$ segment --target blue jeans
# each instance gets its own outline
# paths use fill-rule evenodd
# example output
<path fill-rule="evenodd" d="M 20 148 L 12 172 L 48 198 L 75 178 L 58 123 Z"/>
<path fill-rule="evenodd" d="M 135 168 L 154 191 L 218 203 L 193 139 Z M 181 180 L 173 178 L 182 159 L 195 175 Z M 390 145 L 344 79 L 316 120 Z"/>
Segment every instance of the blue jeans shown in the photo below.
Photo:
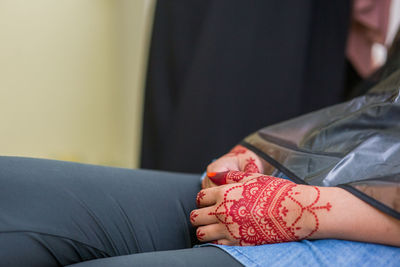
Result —
<path fill-rule="evenodd" d="M 400 266 L 400 248 L 396 247 L 366 243 L 331 239 L 310 241 L 306 240 L 298 242 L 283 243 L 250 247 L 224 246 L 218 245 L 237 260 L 246 266 L 306 266 L 310 267 L 315 266 L 371 266 L 375 267 L 382 266 Z"/>

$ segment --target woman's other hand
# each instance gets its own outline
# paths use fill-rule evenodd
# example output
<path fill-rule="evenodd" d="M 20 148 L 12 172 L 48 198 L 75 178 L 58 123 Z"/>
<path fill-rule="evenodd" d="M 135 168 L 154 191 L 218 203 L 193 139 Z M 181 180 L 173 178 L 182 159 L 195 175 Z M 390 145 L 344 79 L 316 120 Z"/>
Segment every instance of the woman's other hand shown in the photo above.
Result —
<path fill-rule="evenodd" d="M 207 173 L 214 173 L 230 171 L 239 171 L 249 173 L 264 173 L 264 167 L 260 158 L 255 153 L 243 146 L 237 145 L 228 153 L 219 158 L 207 166 Z M 213 187 L 217 185 L 211 181 L 207 175 L 202 183 L 202 189 Z"/>

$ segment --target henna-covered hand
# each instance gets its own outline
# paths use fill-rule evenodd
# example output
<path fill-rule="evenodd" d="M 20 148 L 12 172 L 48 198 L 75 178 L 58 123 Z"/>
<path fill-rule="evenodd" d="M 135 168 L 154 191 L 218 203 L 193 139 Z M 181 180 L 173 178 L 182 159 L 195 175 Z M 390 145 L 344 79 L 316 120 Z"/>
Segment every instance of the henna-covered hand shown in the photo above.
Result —
<path fill-rule="evenodd" d="M 287 180 L 263 175 L 245 175 L 240 182 L 206 189 L 199 192 L 198 203 L 199 209 L 192 211 L 191 216 L 192 225 L 199 227 L 197 231 L 198 239 L 203 242 L 216 242 L 227 245 L 257 245 L 282 242 L 294 241 L 311 237 L 318 231 L 320 226 L 319 215 L 330 211 L 332 207 L 331 203 L 325 200 L 321 202 L 320 191 L 318 187 L 302 185 L 298 185 Z M 227 172 L 224 177 L 231 182 L 235 180 L 231 177 L 239 176 L 241 172 Z M 247 181 L 243 183 L 243 179 Z"/>
<path fill-rule="evenodd" d="M 216 172 L 235 171 L 240 171 L 248 173 L 264 173 L 265 167 L 260 158 L 253 152 L 245 147 L 241 145 L 237 145 L 228 153 L 224 155 L 212 163 L 207 166 L 207 172 L 210 173 Z M 211 187 L 216 186 L 207 176 L 203 181 L 202 188 L 207 188 Z"/>

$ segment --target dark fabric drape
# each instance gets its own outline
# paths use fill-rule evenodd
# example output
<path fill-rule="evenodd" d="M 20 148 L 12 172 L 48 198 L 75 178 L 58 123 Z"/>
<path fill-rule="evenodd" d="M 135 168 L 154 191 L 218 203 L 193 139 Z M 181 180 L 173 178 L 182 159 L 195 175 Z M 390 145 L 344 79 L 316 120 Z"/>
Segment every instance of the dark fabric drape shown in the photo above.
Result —
<path fill-rule="evenodd" d="M 193 172 L 201 172 L 212 159 L 226 152 L 246 135 L 262 127 L 342 101 L 345 63 L 344 54 L 350 14 L 350 0 L 328 1 L 296 1 L 192 0 L 159 0 L 157 4 L 151 44 L 146 88 L 141 167 L 146 168 Z"/>

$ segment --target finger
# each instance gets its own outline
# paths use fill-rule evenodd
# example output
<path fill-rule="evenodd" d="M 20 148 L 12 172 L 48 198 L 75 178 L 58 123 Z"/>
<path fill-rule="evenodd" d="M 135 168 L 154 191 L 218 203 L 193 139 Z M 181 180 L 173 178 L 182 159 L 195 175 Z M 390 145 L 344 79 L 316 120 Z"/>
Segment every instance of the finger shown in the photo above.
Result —
<path fill-rule="evenodd" d="M 211 215 L 209 214 L 215 211 L 215 207 L 213 206 L 210 207 L 202 208 L 201 209 L 193 210 L 190 215 L 190 220 L 193 226 L 210 225 L 218 222 L 218 219 L 212 213 Z"/>
<path fill-rule="evenodd" d="M 236 146 L 232 148 L 230 152 L 225 155 L 226 156 L 237 156 L 241 154 L 244 154 L 249 151 L 248 150 L 247 148 L 241 145 L 236 145 Z"/>
<path fill-rule="evenodd" d="M 239 166 L 238 161 L 236 157 L 228 157 L 225 156 L 221 157 L 207 166 L 207 172 L 220 172 L 232 170 L 239 170 Z"/>
<path fill-rule="evenodd" d="M 225 226 L 221 224 L 212 224 L 210 225 L 202 226 L 197 229 L 196 234 L 198 240 L 202 242 L 205 242 L 212 241 L 225 238 Z"/>
<path fill-rule="evenodd" d="M 241 158 L 239 166 L 239 169 L 242 171 L 252 173 L 262 173 L 263 171 L 262 163 L 259 157 L 251 151 L 248 151 L 248 153 L 246 153 L 251 155 L 244 155 L 243 158 Z"/>
<path fill-rule="evenodd" d="M 207 172 L 207 176 L 211 181 L 217 185 L 222 185 L 227 183 L 227 175 L 229 172 L 230 171 L 226 171 L 222 172 Z"/>
<path fill-rule="evenodd" d="M 257 177 L 261 175 L 259 174 L 249 173 L 237 171 L 229 171 L 229 172 L 209 173 L 207 173 L 207 175 L 212 182 L 218 185 L 234 183 L 243 183 L 247 181 Z"/>
<path fill-rule="evenodd" d="M 198 207 L 204 207 L 214 205 L 216 202 L 216 189 L 219 187 L 210 187 L 212 188 L 203 189 L 198 193 L 196 199 L 196 203 Z"/>
<path fill-rule="evenodd" d="M 206 177 L 202 180 L 201 184 L 201 188 L 203 189 L 211 187 L 209 186 L 210 180 L 209 181 L 208 177 Z"/>
<path fill-rule="evenodd" d="M 210 180 L 209 177 L 206 176 L 203 180 L 202 183 L 202 189 L 204 189 L 219 186 L 217 185 Z"/>

